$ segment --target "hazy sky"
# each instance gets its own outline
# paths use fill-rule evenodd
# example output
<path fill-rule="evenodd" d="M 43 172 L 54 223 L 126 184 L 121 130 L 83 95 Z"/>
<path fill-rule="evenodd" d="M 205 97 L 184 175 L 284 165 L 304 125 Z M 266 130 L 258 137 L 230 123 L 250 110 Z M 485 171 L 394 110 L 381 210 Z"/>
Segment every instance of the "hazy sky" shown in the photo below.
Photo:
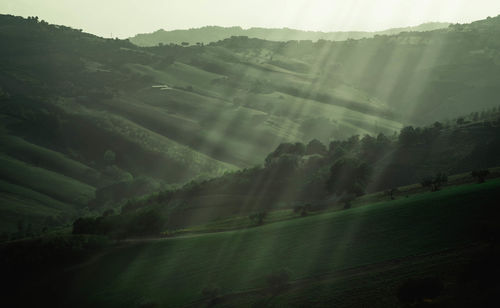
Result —
<path fill-rule="evenodd" d="M 162 28 L 167 30 L 192 28 L 209 25 L 253 27 L 286 27 L 310 30 L 332 31 L 365 30 L 371 31 L 397 27 L 415 25 L 430 21 L 469 22 L 500 14 L 500 0 L 244 0 L 69 0 L 0 0 L 0 13 L 25 16 L 37 16 L 51 23 L 66 25 L 102 36 L 128 37 L 138 33 L 151 32 Z"/>

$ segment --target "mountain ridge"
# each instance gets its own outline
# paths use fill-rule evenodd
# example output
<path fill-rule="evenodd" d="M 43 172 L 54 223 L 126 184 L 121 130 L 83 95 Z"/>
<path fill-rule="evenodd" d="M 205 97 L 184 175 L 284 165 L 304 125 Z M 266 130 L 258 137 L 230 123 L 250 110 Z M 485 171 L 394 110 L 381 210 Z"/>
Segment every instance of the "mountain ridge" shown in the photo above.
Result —
<path fill-rule="evenodd" d="M 310 40 L 314 41 L 323 40 L 341 41 L 349 39 L 353 39 L 370 38 L 376 35 L 386 35 L 397 34 L 402 32 L 423 31 L 429 31 L 446 28 L 452 23 L 438 22 L 428 22 L 415 26 L 392 28 L 379 31 L 320 31 L 302 30 L 284 27 L 285 28 L 271 28 L 257 27 L 243 28 L 239 26 L 226 27 L 218 26 L 206 26 L 198 28 L 166 30 L 162 29 L 149 33 L 141 33 L 129 38 L 131 42 L 139 46 L 154 46 L 160 43 L 165 44 L 173 43 L 178 44 L 185 42 L 192 44 L 202 43 L 205 44 L 225 39 L 234 36 L 247 36 L 251 38 L 256 38 L 274 41 L 305 40 Z"/>

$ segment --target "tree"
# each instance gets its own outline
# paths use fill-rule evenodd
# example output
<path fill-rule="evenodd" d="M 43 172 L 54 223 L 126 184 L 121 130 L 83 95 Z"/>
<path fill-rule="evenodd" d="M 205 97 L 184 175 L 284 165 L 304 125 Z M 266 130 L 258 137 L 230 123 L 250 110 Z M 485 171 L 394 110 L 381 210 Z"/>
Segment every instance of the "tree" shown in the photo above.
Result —
<path fill-rule="evenodd" d="M 293 210 L 294 210 L 294 213 L 298 214 L 299 212 L 302 217 L 307 216 L 309 209 L 310 211 L 311 205 L 309 204 L 305 204 L 307 205 L 303 205 L 295 206 Z"/>
<path fill-rule="evenodd" d="M 106 217 L 114 215 L 114 210 L 112 209 L 108 209 L 104 211 L 102 215 L 104 217 Z"/>
<path fill-rule="evenodd" d="M 327 153 L 327 149 L 325 145 L 318 140 L 316 139 L 312 139 L 307 145 L 305 150 L 305 154 L 307 155 L 311 155 L 315 154 L 324 155 Z"/>
<path fill-rule="evenodd" d="M 434 128 L 438 130 L 444 129 L 443 128 L 443 124 L 437 121 L 433 124 L 433 126 Z"/>
<path fill-rule="evenodd" d="M 249 215 L 249 219 L 257 225 L 262 225 L 264 220 L 267 215 L 267 212 L 263 211 L 262 211 Z"/>
<path fill-rule="evenodd" d="M 364 191 L 364 187 L 367 183 L 369 174 L 370 172 L 367 164 L 353 159 L 341 159 L 332 166 L 330 170 L 330 175 L 326 184 L 328 192 L 339 194 L 337 195 L 350 194 L 357 196 L 362 195 Z"/>
<path fill-rule="evenodd" d="M 301 156 L 305 154 L 306 150 L 306 148 L 304 144 L 299 142 L 295 143 L 282 143 L 272 152 L 266 157 L 266 165 L 270 162 L 275 158 L 279 157 L 285 154 L 289 154 Z"/>
<path fill-rule="evenodd" d="M 116 157 L 116 153 L 111 150 L 106 150 L 103 156 L 104 162 L 107 164 L 105 165 L 110 165 L 114 164 Z"/>
<path fill-rule="evenodd" d="M 440 189 L 442 185 L 442 184 L 447 183 L 448 179 L 447 175 L 444 173 L 438 173 L 435 178 L 434 181 L 434 183 L 435 191 Z"/>
<path fill-rule="evenodd" d="M 360 153 L 362 158 L 366 161 L 372 163 L 379 159 L 381 155 L 387 151 L 390 146 L 390 140 L 384 135 L 381 132 L 376 138 L 369 135 L 365 135 L 360 142 L 361 148 L 360 146 L 361 151 Z"/>
<path fill-rule="evenodd" d="M 22 233 L 24 230 L 24 224 L 25 226 L 24 220 L 19 220 L 17 223 L 17 229 L 19 233 Z"/>
<path fill-rule="evenodd" d="M 385 192 L 385 196 L 386 195 L 390 197 L 390 200 L 395 200 L 394 194 L 395 195 L 398 191 L 399 193 L 399 189 L 397 188 L 392 188 L 388 190 Z"/>
<path fill-rule="evenodd" d="M 73 226 L 73 234 L 101 234 L 99 233 L 100 225 L 100 220 L 92 217 L 81 217 L 74 221 Z"/>
<path fill-rule="evenodd" d="M 430 187 L 432 192 L 434 192 L 440 190 L 441 186 L 448 181 L 447 175 L 443 173 L 439 173 L 435 175 L 437 176 L 431 177 L 427 177 L 423 179 L 422 179 L 421 183 L 422 187 Z"/>
<path fill-rule="evenodd" d="M 416 143 L 417 139 L 417 133 L 413 126 L 406 126 L 408 127 L 404 127 L 400 132 L 399 137 L 399 143 L 402 145 L 408 145 Z"/>
<path fill-rule="evenodd" d="M 351 193 L 346 193 L 348 194 L 343 194 L 339 201 L 343 203 L 344 203 L 344 209 L 350 209 L 352 206 L 351 202 L 356 198 L 356 195 L 355 195 Z"/>
<path fill-rule="evenodd" d="M 483 169 L 479 170 L 475 170 L 471 172 L 471 176 L 476 179 L 478 183 L 483 183 L 485 182 L 485 178 L 490 174 L 490 171 L 487 169 Z"/>

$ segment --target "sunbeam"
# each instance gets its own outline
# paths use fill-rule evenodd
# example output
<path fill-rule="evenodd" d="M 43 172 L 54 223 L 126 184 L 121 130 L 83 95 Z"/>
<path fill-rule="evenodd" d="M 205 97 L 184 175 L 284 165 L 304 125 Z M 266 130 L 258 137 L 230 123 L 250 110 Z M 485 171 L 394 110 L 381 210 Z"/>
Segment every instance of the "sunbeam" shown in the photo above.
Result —
<path fill-rule="evenodd" d="M 0 270 L 6 283 L 0 302 L 5 307 L 342 307 L 497 307 L 498 303 L 499 212 L 500 184 L 500 77 L 500 5 L 499 1 L 433 0 L 344 0 L 244 1 L 224 0 L 68 1 L 17 0 L 0 2 Z"/>

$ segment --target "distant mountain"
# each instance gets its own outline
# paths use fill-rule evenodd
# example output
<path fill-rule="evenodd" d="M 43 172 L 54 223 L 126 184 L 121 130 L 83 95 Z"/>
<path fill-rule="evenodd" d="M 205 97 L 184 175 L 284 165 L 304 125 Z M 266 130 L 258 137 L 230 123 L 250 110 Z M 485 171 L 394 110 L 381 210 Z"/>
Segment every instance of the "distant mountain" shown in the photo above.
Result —
<path fill-rule="evenodd" d="M 259 28 L 257 27 L 246 29 L 239 27 L 228 27 L 210 26 L 185 30 L 178 30 L 166 31 L 162 29 L 152 33 L 138 34 L 128 40 L 139 46 L 155 46 L 160 43 L 165 44 L 180 44 L 184 42 L 192 45 L 199 43 L 205 44 L 225 39 L 234 36 L 247 36 L 250 38 L 256 38 L 273 41 L 306 40 L 316 41 L 321 40 L 341 41 L 351 39 L 371 38 L 377 35 L 388 35 L 397 34 L 403 32 L 429 31 L 446 28 L 451 24 L 449 23 L 431 22 L 412 27 L 396 28 L 375 32 L 352 31 L 346 32 L 332 32 L 306 31 L 287 28 L 277 29 Z"/>

